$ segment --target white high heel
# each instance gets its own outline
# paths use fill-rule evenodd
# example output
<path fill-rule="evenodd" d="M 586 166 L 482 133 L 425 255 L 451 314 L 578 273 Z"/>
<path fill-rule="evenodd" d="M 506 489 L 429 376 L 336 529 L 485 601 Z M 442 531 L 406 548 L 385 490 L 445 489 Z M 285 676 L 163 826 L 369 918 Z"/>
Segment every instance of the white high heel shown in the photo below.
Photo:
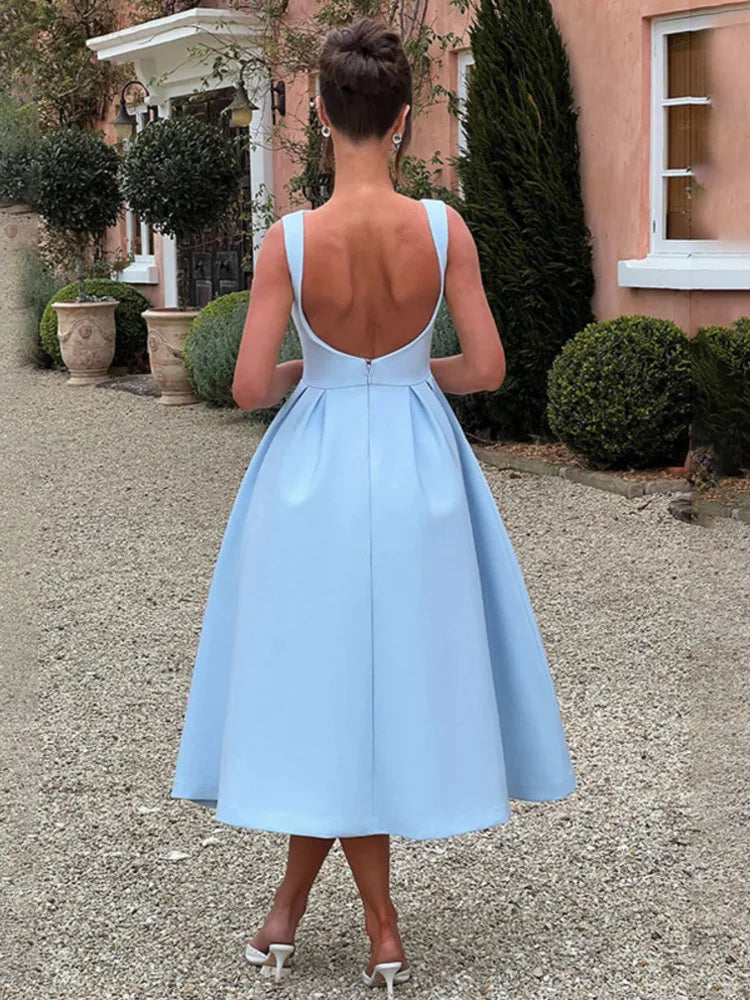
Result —
<path fill-rule="evenodd" d="M 274 943 L 269 945 L 269 951 L 265 953 L 248 943 L 245 952 L 245 956 L 252 965 L 260 966 L 261 975 L 268 976 L 274 976 L 276 983 L 291 974 L 291 958 L 295 950 L 295 944 Z"/>
<path fill-rule="evenodd" d="M 362 973 L 363 982 L 369 987 L 374 987 L 382 984 L 377 981 L 381 977 L 387 988 L 387 996 L 388 1000 L 392 1000 L 394 995 L 393 990 L 394 983 L 401 983 L 405 982 L 410 978 L 411 972 L 409 968 L 401 969 L 402 963 L 400 960 L 395 962 L 385 962 L 375 964 L 372 975 L 368 975 L 365 969 Z"/>

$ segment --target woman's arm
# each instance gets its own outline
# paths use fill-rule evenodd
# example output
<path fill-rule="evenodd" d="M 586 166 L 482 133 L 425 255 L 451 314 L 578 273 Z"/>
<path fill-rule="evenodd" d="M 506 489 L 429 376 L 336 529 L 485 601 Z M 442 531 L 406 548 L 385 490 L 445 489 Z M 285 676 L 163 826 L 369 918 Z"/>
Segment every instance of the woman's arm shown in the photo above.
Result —
<path fill-rule="evenodd" d="M 263 240 L 256 260 L 250 295 L 249 307 L 244 327 L 232 385 L 232 396 L 238 406 L 249 411 L 275 405 L 300 381 L 304 362 L 298 360 L 277 364 L 280 348 L 287 330 L 293 299 L 291 282 L 285 252 L 282 221 L 277 220 L 268 230 Z"/>
<path fill-rule="evenodd" d="M 449 357 L 431 360 L 431 371 L 439 386 L 446 392 L 454 394 L 465 394 L 483 390 L 497 390 L 505 378 L 506 366 L 504 349 L 484 291 L 475 242 L 462 216 L 450 206 L 446 206 L 448 214 L 449 237 L 445 281 L 445 295 L 463 353 Z"/>

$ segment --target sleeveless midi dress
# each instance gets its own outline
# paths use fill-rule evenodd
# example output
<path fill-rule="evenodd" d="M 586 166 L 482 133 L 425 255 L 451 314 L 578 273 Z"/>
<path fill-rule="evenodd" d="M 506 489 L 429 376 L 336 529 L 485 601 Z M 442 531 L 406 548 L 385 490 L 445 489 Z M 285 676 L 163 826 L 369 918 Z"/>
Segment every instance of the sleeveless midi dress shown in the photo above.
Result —
<path fill-rule="evenodd" d="M 183 725 L 171 796 L 214 808 L 218 822 L 255 829 L 321 837 L 392 834 L 415 839 L 441 838 L 508 822 L 511 798 L 540 801 L 564 798 L 577 787 L 549 665 L 519 564 L 485 477 L 446 398 L 430 371 L 431 333 L 444 292 L 448 229 L 445 203 L 423 198 L 440 267 L 441 288 L 430 323 L 409 344 L 371 361 L 330 347 L 312 331 L 301 308 L 305 209 L 283 216 L 284 242 L 294 291 L 292 314 L 303 348 L 304 374 L 267 429 L 244 474 L 224 532 L 208 594 Z"/>

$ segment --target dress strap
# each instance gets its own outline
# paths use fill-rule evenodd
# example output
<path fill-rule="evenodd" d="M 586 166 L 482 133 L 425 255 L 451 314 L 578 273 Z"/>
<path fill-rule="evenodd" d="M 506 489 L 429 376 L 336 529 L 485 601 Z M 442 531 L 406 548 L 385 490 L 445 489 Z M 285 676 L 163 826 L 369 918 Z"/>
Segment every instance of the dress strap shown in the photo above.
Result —
<path fill-rule="evenodd" d="M 425 204 L 428 215 L 431 230 L 438 256 L 441 274 L 441 284 L 444 284 L 445 271 L 447 259 L 448 235 L 447 208 L 444 201 L 437 199 L 424 198 L 420 200 Z"/>
<path fill-rule="evenodd" d="M 302 220 L 304 208 L 282 215 L 282 222 L 286 255 L 296 301 L 301 302 L 301 289 L 304 247 L 304 233 Z"/>

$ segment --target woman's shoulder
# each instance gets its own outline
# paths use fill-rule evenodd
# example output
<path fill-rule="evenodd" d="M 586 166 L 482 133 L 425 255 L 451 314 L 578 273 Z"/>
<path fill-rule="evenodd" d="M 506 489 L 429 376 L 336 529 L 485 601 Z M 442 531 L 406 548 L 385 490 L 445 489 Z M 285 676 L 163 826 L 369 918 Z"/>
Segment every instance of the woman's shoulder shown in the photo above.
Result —
<path fill-rule="evenodd" d="M 404 203 L 404 205 L 409 204 L 413 204 L 415 205 L 426 202 L 436 202 L 441 201 L 441 199 L 430 197 L 424 197 L 418 198 L 402 194 L 399 192 L 394 192 L 394 195 Z"/>

